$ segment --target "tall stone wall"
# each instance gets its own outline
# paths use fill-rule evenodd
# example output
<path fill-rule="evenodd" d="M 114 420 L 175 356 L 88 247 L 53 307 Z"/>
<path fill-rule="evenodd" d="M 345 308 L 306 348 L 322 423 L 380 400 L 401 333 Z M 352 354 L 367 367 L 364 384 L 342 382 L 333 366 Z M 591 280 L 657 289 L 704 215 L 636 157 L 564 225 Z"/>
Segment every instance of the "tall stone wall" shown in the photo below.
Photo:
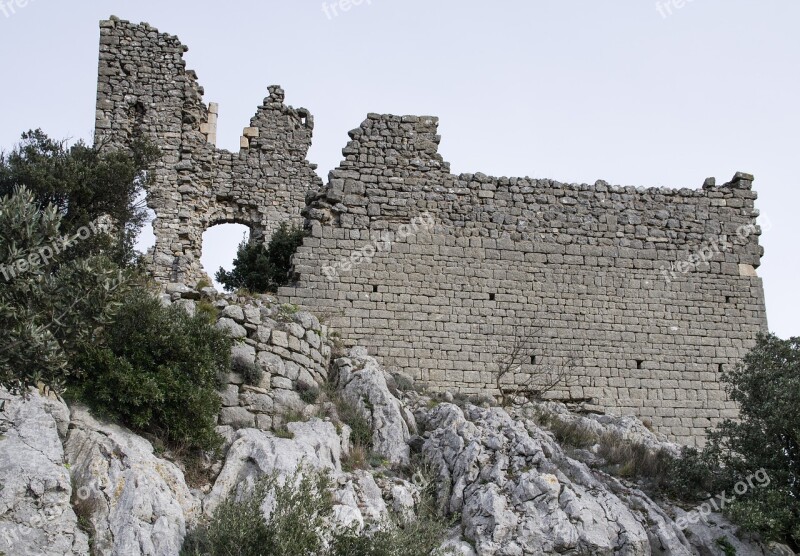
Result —
<path fill-rule="evenodd" d="M 312 232 L 294 258 L 299 283 L 279 292 L 296 304 L 335 315 L 331 323 L 348 342 L 366 345 L 387 364 L 439 389 L 458 390 L 467 394 L 494 391 L 499 361 L 521 337 L 530 342 L 508 389 L 566 367 L 571 385 L 553 390 L 553 397 L 589 400 L 608 411 L 632 413 L 651 420 L 657 430 L 685 443 L 702 442 L 705 428 L 737 413 L 720 384 L 720 371 L 733 368 L 753 344 L 756 333 L 767 330 L 762 284 L 755 272 L 761 258 L 751 175 L 741 174 L 719 188 L 709 179 L 701 189 L 668 189 L 564 184 L 550 180 L 490 177 L 482 174 L 452 175 L 439 153 L 436 118 L 371 115 L 351 136 L 342 165 L 331 173 L 329 184 L 312 199 L 306 212 Z"/>
<path fill-rule="evenodd" d="M 269 94 L 243 133 L 240 152 L 233 153 L 215 148 L 218 107 L 213 103 L 206 105 L 195 72 L 187 70 L 183 55 L 188 49 L 177 37 L 161 33 L 147 24 L 135 24 L 114 18 L 101 23 L 96 125 L 96 143 L 107 148 L 125 148 L 138 138 L 148 139 L 161 149 L 161 155 L 152 184 L 148 186 L 148 205 L 157 215 L 153 224 L 156 241 L 150 260 L 155 277 L 160 281 L 193 284 L 206 276 L 200 264 L 203 233 L 212 226 L 225 223 L 239 223 L 250 227 L 252 237 L 267 239 L 281 222 L 302 222 L 300 215 L 308 191 L 317 189 L 323 184 L 306 158 L 311 141 L 314 122 L 310 112 L 284 105 L 284 91 L 278 86 L 269 87 Z"/>
<path fill-rule="evenodd" d="M 203 231 L 217 223 L 236 222 L 250 226 L 256 237 L 269 235 L 280 222 L 304 220 L 311 233 L 294 257 L 296 284 L 279 292 L 283 299 L 326 315 L 347 344 L 365 345 L 390 368 L 407 373 L 437 389 L 473 394 L 495 392 L 500 359 L 522 340 L 525 348 L 500 388 L 537 388 L 540 379 L 565 368 L 570 381 L 550 393 L 559 399 L 590 400 L 598 409 L 648 418 L 659 431 L 687 444 L 702 442 L 705 428 L 737 413 L 720 384 L 720 373 L 738 363 L 767 325 L 762 284 L 756 273 L 762 255 L 751 175 L 740 174 L 718 188 L 710 179 L 699 189 L 662 189 L 566 184 L 544 179 L 491 177 L 481 174 L 453 175 L 438 151 L 438 121 L 432 117 L 370 115 L 350 136 L 343 161 L 324 186 L 306 159 L 314 123 L 309 111 L 285 106 L 283 90 L 275 86 L 243 134 L 239 154 L 215 149 L 217 107 L 204 104 L 195 73 L 186 69 L 181 41 L 147 26 L 116 20 L 102 21 L 96 141 L 109 147 L 125 147 L 140 136 L 158 144 L 163 153 L 148 191 L 148 205 L 157 212 L 152 270 L 157 280 L 193 285 L 204 276 L 199 261 Z"/>

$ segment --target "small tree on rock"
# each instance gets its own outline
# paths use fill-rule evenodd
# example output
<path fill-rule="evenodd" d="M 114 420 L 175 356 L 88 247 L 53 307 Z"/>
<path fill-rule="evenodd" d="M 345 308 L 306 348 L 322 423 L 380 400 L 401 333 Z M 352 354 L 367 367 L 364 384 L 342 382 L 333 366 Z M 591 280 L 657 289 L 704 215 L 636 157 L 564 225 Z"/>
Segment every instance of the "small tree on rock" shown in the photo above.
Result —
<path fill-rule="evenodd" d="M 541 331 L 541 327 L 534 327 L 527 330 L 523 327 L 517 327 L 511 341 L 505 348 L 501 347 L 495 361 L 498 367 L 495 373 L 495 388 L 500 392 L 502 405 L 506 406 L 509 402 L 517 397 L 522 396 L 532 400 L 540 400 L 545 398 L 546 394 L 559 388 L 569 388 L 573 382 L 572 368 L 575 358 L 571 358 L 562 366 L 555 367 L 541 364 L 538 360 L 533 338 L 534 334 Z M 519 383 L 518 375 L 523 372 L 523 368 L 528 368 L 525 380 Z"/>

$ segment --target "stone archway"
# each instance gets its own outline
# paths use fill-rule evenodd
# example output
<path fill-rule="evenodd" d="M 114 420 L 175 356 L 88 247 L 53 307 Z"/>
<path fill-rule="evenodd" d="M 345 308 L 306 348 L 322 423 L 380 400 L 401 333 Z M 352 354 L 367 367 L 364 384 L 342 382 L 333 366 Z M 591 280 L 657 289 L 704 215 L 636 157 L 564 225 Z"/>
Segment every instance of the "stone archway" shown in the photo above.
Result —
<path fill-rule="evenodd" d="M 269 237 L 282 222 L 301 223 L 306 193 L 322 189 L 322 182 L 306 157 L 312 138 L 314 119 L 307 109 L 286 106 L 284 91 L 278 86 L 269 86 L 269 94 L 243 132 L 238 153 L 215 147 L 218 106 L 202 102 L 203 90 L 194 71 L 187 70 L 183 58 L 186 48 L 175 36 L 155 32 L 151 27 L 113 19 L 102 23 L 95 140 L 106 149 L 127 148 L 136 138 L 144 138 L 154 143 L 162 152 L 152 183 L 148 185 L 148 206 L 157 214 L 152 227 L 157 240 L 148 260 L 154 278 L 161 283 L 177 282 L 193 287 L 207 276 L 200 261 L 203 232 L 218 223 L 233 222 L 249 226 L 255 237 Z"/>
<path fill-rule="evenodd" d="M 199 257 L 203 269 L 210 281 L 218 290 L 222 287 L 217 282 L 216 275 L 220 268 L 231 272 L 239 247 L 243 241 L 249 242 L 253 235 L 251 229 L 246 225 L 234 222 L 220 222 L 208 227 L 202 235 L 202 249 Z"/>

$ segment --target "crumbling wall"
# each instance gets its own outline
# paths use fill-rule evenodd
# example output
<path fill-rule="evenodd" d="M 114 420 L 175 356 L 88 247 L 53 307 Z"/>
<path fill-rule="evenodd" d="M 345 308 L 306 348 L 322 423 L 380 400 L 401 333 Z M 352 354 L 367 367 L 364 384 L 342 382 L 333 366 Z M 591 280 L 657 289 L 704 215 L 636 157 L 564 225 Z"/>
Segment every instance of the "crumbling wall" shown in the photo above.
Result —
<path fill-rule="evenodd" d="M 753 344 L 756 334 L 767 330 L 763 289 L 756 272 L 762 256 L 752 175 L 740 174 L 718 188 L 710 179 L 699 189 L 668 189 L 566 184 L 544 179 L 492 177 L 481 174 L 454 175 L 438 153 L 437 118 L 372 115 L 351 133 L 344 160 L 324 187 L 306 158 L 314 122 L 308 111 L 285 106 L 283 91 L 275 86 L 243 135 L 239 154 L 214 148 L 217 107 L 204 105 L 195 74 L 186 70 L 181 41 L 150 28 L 113 19 L 102 23 L 96 140 L 111 147 L 126 147 L 139 136 L 153 140 L 163 151 L 147 201 L 157 214 L 152 269 L 157 280 L 193 285 L 204 275 L 198 263 L 203 230 L 220 222 L 248 224 L 256 236 L 267 236 L 281 221 L 304 219 L 312 232 L 294 258 L 297 283 L 280 291 L 283 300 L 332 315 L 331 323 L 347 344 L 365 345 L 389 367 L 407 373 L 434 388 L 471 394 L 494 392 L 499 359 L 520 337 L 531 344 L 503 388 L 514 389 L 551 370 L 568 369 L 571 383 L 551 393 L 560 399 L 588 401 L 597 409 L 649 418 L 655 429 L 687 444 L 701 443 L 706 427 L 737 414 L 720 381 L 720 373 L 735 366 Z"/>
<path fill-rule="evenodd" d="M 218 107 L 213 103 L 206 105 L 195 72 L 187 70 L 183 55 L 188 49 L 177 37 L 161 33 L 147 24 L 134 24 L 113 18 L 101 23 L 96 125 L 96 143 L 106 148 L 125 148 L 138 138 L 148 139 L 160 148 L 161 155 L 152 184 L 148 186 L 148 205 L 157 215 L 153 224 L 156 242 L 148 260 L 158 281 L 194 284 L 205 276 L 200 264 L 203 233 L 212 226 L 225 223 L 244 224 L 250 228 L 252 237 L 267 239 L 282 222 L 300 223 L 306 193 L 323 185 L 306 157 L 314 125 L 313 118 L 307 110 L 284 105 L 284 91 L 278 86 L 269 87 L 269 94 L 243 133 L 240 152 L 233 153 L 215 148 Z"/>
<path fill-rule="evenodd" d="M 533 375 L 568 366 L 573 384 L 552 392 L 555 397 L 586 401 L 610 412 L 632 413 L 652 421 L 654 428 L 686 443 L 701 442 L 706 427 L 737 413 L 720 383 L 720 370 L 732 369 L 752 345 L 756 334 L 767 329 L 762 284 L 755 272 L 761 258 L 751 176 L 744 174 L 717 188 L 711 179 L 700 189 L 669 189 L 565 184 L 543 179 L 490 177 L 482 174 L 452 175 L 437 150 L 436 118 L 372 115 L 351 134 L 344 161 L 306 210 L 313 232 L 295 256 L 296 287 L 280 290 L 294 304 L 338 314 L 330 323 L 349 342 L 367 346 L 387 364 L 437 388 L 472 394 L 494 391 L 498 360 L 520 336 L 530 338 L 531 348 L 512 380 L 521 386 Z"/>

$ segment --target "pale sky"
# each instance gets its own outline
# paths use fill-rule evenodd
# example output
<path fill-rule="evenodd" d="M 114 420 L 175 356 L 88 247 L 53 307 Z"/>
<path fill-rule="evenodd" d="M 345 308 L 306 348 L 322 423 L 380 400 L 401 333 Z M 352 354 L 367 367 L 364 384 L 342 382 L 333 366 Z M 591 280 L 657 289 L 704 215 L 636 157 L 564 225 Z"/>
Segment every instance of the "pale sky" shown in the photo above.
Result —
<path fill-rule="evenodd" d="M 439 0 L 341 0 L 182 1 L 126 0 L 0 0 L 0 51 L 4 52 L 0 110 L 0 148 L 9 150 L 24 130 L 41 127 L 53 138 L 91 139 L 93 133 L 99 22 L 112 14 L 135 22 L 146 21 L 163 32 L 178 35 L 190 48 L 186 59 L 206 89 L 205 101 L 220 103 L 219 146 L 238 151 L 238 138 L 273 83 L 285 87 L 288 105 L 307 107 L 315 116 L 315 138 L 309 157 L 323 178 L 340 162 L 349 130 L 359 126 L 369 112 L 440 116 L 441 152 L 455 173 L 480 171 L 494 176 L 527 176 L 590 184 L 601 178 L 613 184 L 699 188 L 708 176 L 723 184 L 739 170 L 755 174 L 759 209 L 772 225 L 760 238 L 766 252 L 758 274 L 764 279 L 770 328 L 781 337 L 800 336 L 797 241 L 800 237 L 800 169 L 796 163 L 800 149 L 800 32 L 800 4 L 795 0 L 524 0 L 509 1 Z M 216 242 L 204 246 L 204 263 L 211 274 L 222 264 L 229 267 L 242 232 L 236 228 L 216 233 Z"/>

